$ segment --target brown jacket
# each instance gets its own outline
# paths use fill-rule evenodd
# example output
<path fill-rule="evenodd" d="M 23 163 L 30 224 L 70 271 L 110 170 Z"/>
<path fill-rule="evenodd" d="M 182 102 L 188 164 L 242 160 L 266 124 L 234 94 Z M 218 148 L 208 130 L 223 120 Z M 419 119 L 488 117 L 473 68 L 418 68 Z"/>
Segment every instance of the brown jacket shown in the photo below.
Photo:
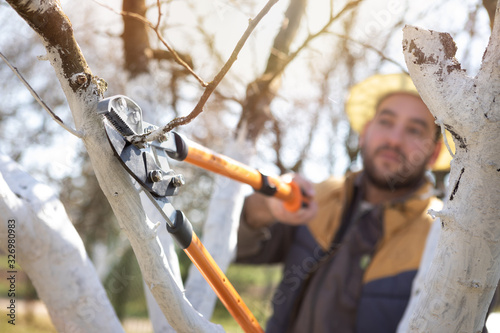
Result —
<path fill-rule="evenodd" d="M 317 185 L 316 191 L 319 210 L 317 217 L 306 226 L 294 227 L 277 223 L 268 228 L 259 230 L 249 230 L 243 221 L 240 231 L 241 242 L 238 246 L 238 261 L 255 263 L 284 262 L 284 275 L 273 300 L 274 313 L 267 326 L 266 332 L 356 332 L 385 333 L 394 331 L 405 309 L 410 293 L 412 281 L 418 268 L 432 218 L 427 212 L 429 208 L 440 209 L 441 202 L 432 195 L 432 186 L 429 182 L 423 185 L 404 201 L 389 203 L 372 210 L 350 222 L 339 247 L 334 245 L 342 220 L 350 220 L 357 204 L 360 190 L 355 183 L 356 175 L 350 175 L 342 180 L 330 179 Z M 245 247 L 244 244 L 252 244 L 254 248 Z"/>

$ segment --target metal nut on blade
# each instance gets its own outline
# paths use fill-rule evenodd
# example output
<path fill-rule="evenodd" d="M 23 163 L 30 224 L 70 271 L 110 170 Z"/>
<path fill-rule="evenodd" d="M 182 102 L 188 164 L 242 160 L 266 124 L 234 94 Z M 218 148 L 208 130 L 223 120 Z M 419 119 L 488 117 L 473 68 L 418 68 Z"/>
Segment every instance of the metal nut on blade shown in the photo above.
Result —
<path fill-rule="evenodd" d="M 149 177 L 152 182 L 158 182 L 162 180 L 163 178 L 162 171 L 160 170 L 154 170 L 149 173 Z"/>
<path fill-rule="evenodd" d="M 179 187 L 185 184 L 185 180 L 183 176 L 184 175 L 177 175 L 172 178 L 172 185 L 175 187 Z"/>
<path fill-rule="evenodd" d="M 149 127 L 148 125 L 145 129 L 144 127 L 144 134 L 148 134 L 154 131 L 155 129 L 155 127 L 151 125 Z"/>

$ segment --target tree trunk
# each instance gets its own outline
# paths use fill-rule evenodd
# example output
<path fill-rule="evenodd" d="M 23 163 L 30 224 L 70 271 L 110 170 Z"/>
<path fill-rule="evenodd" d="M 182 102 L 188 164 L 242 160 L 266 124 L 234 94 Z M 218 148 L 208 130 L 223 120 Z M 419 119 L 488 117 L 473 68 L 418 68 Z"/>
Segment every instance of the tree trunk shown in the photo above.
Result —
<path fill-rule="evenodd" d="M 124 27 L 122 38 L 124 46 L 125 67 L 129 73 L 131 78 L 149 72 L 149 60 L 147 53 L 149 49 L 148 28 L 144 22 L 140 21 L 135 18 L 123 15 Z M 123 0 L 123 11 L 129 13 L 134 13 L 139 15 L 145 17 L 147 8 L 144 0 L 139 1 L 135 0 Z"/>
<path fill-rule="evenodd" d="M 122 229 L 128 237 L 136 255 L 145 281 L 152 292 L 172 327 L 180 332 L 216 332 L 222 330 L 220 326 L 212 324 L 196 312 L 180 290 L 170 270 L 156 233 L 159 225 L 149 220 L 141 203 L 138 192 L 131 178 L 114 155 L 106 137 L 101 117 L 96 114 L 96 106 L 103 92 L 103 81 L 92 75 L 82 54 L 73 36 L 71 24 L 57 1 L 31 2 L 8 0 L 10 4 L 42 38 L 48 57 L 55 71 L 69 104 L 77 130 L 83 133 L 83 140 L 101 188 L 108 199 Z"/>
<path fill-rule="evenodd" d="M 427 237 L 425 248 L 417 274 L 413 282 L 412 287 L 411 296 L 408 304 L 398 326 L 397 333 L 406 333 L 408 330 L 410 319 L 416 308 L 421 294 L 423 293 L 424 283 L 432 260 L 435 254 L 438 244 L 441 231 L 441 223 L 439 219 L 436 219 L 431 228 Z M 432 210 L 441 210 L 443 207 L 433 207 Z"/>
<path fill-rule="evenodd" d="M 179 261 L 174 244 L 174 242 L 171 236 L 165 228 L 160 228 L 157 232 L 159 240 L 164 252 L 171 271 L 178 286 L 181 290 L 184 289 L 180 271 Z M 153 294 L 145 282 L 144 283 L 144 290 L 148 309 L 148 313 L 154 332 L 163 333 L 176 332 L 168 322 Z M 161 221 L 163 218 L 158 211 L 152 204 L 149 198 L 143 193 L 141 193 L 141 198 L 146 211 L 147 211 L 151 220 L 156 221 Z"/>
<path fill-rule="evenodd" d="M 441 219 L 441 233 L 435 255 L 425 279 L 419 300 L 410 322 L 409 332 L 481 332 L 487 311 L 500 277 L 500 268 L 498 264 L 500 257 L 500 229 L 498 204 L 500 200 L 500 144 L 498 135 L 500 128 L 500 113 L 497 99 L 500 92 L 500 47 L 500 20 L 495 19 L 494 28 L 478 75 L 474 78 L 468 77 L 455 58 L 456 47 L 450 35 L 413 27 L 405 27 L 403 45 L 407 65 L 413 80 L 422 98 L 436 118 L 436 122 L 448 130 L 454 137 L 456 152 L 451 165 L 450 188 L 443 211 L 433 213 Z M 497 19 L 499 10 L 497 5 Z"/>
<path fill-rule="evenodd" d="M 237 182 L 221 176 L 217 176 L 215 182 L 215 188 L 212 194 L 210 201 L 207 218 L 203 227 L 203 238 L 205 246 L 219 266 L 221 270 L 225 272 L 234 258 L 237 242 L 237 234 L 244 197 L 243 185 Z M 211 317 L 217 300 L 216 295 L 193 264 L 189 271 L 188 279 L 186 282 L 186 295 L 196 309 L 207 318 Z M 245 164 L 249 163 L 251 158 L 254 154 L 254 148 L 252 144 L 245 139 L 245 135 L 240 135 L 238 139 L 227 144 L 224 153 L 230 157 Z"/>
<path fill-rule="evenodd" d="M 0 242 L 2 252 L 11 254 L 30 278 L 40 298 L 45 304 L 54 325 L 59 332 L 124 332 L 118 319 L 107 297 L 106 293 L 86 252 L 82 241 L 68 217 L 61 202 L 57 198 L 51 188 L 33 178 L 6 156 L 0 155 L 0 215 L 4 220 L 0 225 Z M 7 221 L 12 221 L 15 238 L 8 238 Z M 15 253 L 8 252 L 7 239 L 14 239 L 14 247 Z"/>

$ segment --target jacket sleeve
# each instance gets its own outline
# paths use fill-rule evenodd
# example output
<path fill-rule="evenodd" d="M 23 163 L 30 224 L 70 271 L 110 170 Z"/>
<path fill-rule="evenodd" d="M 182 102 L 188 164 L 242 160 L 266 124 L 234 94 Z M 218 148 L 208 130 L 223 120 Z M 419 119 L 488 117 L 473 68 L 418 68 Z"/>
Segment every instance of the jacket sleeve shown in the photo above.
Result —
<path fill-rule="evenodd" d="M 294 238 L 296 227 L 276 222 L 269 226 L 257 229 L 250 227 L 246 222 L 242 216 L 238 233 L 238 241 L 236 259 L 236 263 L 259 264 L 269 263 L 267 264 L 282 262 L 287 254 Z"/>

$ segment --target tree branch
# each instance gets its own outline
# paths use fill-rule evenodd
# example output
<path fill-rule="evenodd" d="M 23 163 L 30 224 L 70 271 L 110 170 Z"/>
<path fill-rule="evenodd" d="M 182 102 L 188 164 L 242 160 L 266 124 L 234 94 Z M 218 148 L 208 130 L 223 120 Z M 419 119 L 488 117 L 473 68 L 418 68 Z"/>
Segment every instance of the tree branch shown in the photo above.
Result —
<path fill-rule="evenodd" d="M 246 95 L 241 115 L 237 127 L 237 131 L 246 131 L 248 140 L 255 142 L 262 131 L 266 122 L 272 118 L 270 106 L 280 86 L 280 81 L 271 79 L 276 71 L 280 72 L 281 65 L 288 55 L 290 46 L 300 27 L 306 8 L 307 0 L 291 0 L 282 20 L 280 29 L 274 39 L 273 44 L 264 73 L 247 85 Z M 270 84 L 272 80 L 274 84 Z"/>
<path fill-rule="evenodd" d="M 186 63 L 169 44 L 163 37 L 159 30 L 160 18 L 158 20 L 157 25 L 154 24 L 143 16 L 136 13 L 115 10 L 115 9 L 108 5 L 100 2 L 96 0 L 93 0 L 98 4 L 118 14 L 123 16 L 127 16 L 133 18 L 142 22 L 148 26 L 154 31 L 158 38 L 162 43 L 168 50 L 172 55 L 174 60 L 188 71 L 203 87 L 207 87 L 209 85 L 197 74 L 196 74 L 189 64 Z"/>
<path fill-rule="evenodd" d="M 438 122 L 444 122 L 444 126 L 452 133 L 463 133 L 463 120 L 456 120 L 455 114 L 461 110 L 455 108 L 458 104 L 456 98 L 456 93 L 461 93 L 465 91 L 473 91 L 477 89 L 474 80 L 468 76 L 455 57 L 457 48 L 451 36 L 447 33 L 426 30 L 410 26 L 406 26 L 403 30 L 403 50 L 405 54 L 405 60 L 410 73 L 414 70 L 412 78 L 423 100 L 433 113 Z M 478 102 L 461 100 L 462 106 L 472 110 L 471 115 L 476 109 L 472 106 Z"/>
<path fill-rule="evenodd" d="M 286 60 L 281 63 L 279 70 L 274 71 L 273 76 L 269 78 L 268 85 L 278 76 L 285 70 L 289 63 L 291 63 L 298 55 L 305 48 L 315 39 L 321 35 L 327 32 L 329 27 L 346 12 L 351 9 L 359 5 L 363 0 L 354 0 L 349 2 L 335 15 L 330 17 L 329 21 L 317 32 L 309 35 L 303 43 L 289 56 L 288 56 Z"/>
<path fill-rule="evenodd" d="M 43 40 L 46 47 L 50 55 L 49 59 L 52 64 L 60 59 L 61 62 L 65 64 L 61 69 L 71 88 L 75 92 L 90 85 L 92 77 L 90 70 L 74 38 L 72 25 L 59 4 L 54 6 L 52 2 L 44 1 L 40 3 L 36 2 L 13 0 L 6 0 L 10 5 L 29 25 Z M 87 77 L 77 79 L 74 77 L 74 73 L 81 73 Z M 59 33 L 64 30 L 66 33 Z"/>
<path fill-rule="evenodd" d="M 349 36 L 341 34 L 334 33 L 332 32 L 331 34 L 338 37 L 354 43 L 359 45 L 365 48 L 373 51 L 382 59 L 395 65 L 399 68 L 401 72 L 407 73 L 407 69 L 395 60 L 386 56 L 384 52 L 379 49 L 378 49 L 373 46 L 354 39 Z"/>
<path fill-rule="evenodd" d="M 30 92 L 37 102 L 48 112 L 52 119 L 70 133 L 79 138 L 83 138 L 83 133 L 71 127 L 66 125 L 51 109 L 41 98 L 25 79 L 15 66 L 14 67 L 6 57 L 0 52 L 0 56 L 7 64 L 16 75 L 26 87 Z"/>
<path fill-rule="evenodd" d="M 489 16 L 490 22 L 490 28 L 493 29 L 495 15 L 495 11 L 497 6 L 497 0 L 483 0 L 482 3 L 487 12 Z"/>
<path fill-rule="evenodd" d="M 47 53 L 68 101 L 77 127 L 85 130 L 83 141 L 100 186 L 109 201 L 122 230 L 128 237 L 138 260 L 144 279 L 158 302 L 173 328 L 179 331 L 192 332 L 220 332 L 222 327 L 209 322 L 194 309 L 178 286 L 168 265 L 166 257 L 157 237 L 157 225 L 147 217 L 145 208 L 140 200 L 139 194 L 130 176 L 113 153 L 106 136 L 101 117 L 95 112 L 100 96 L 99 82 L 93 78 L 83 55 L 74 37 L 69 20 L 62 10 L 58 0 L 33 1 L 29 2 L 22 0 L 8 0 L 11 5 L 44 40 Z"/>
<path fill-rule="evenodd" d="M 0 225 L 0 250 L 7 254 L 7 218 L 14 219 L 16 234 L 16 259 L 33 283 L 40 298 L 46 305 L 53 324 L 59 332 L 124 332 L 101 283 L 94 267 L 86 252 L 82 240 L 74 227 L 56 193 L 48 186 L 33 178 L 7 156 L 0 154 L 0 214 L 6 221 Z M 67 296 L 69 290 L 71 295 Z"/>
<path fill-rule="evenodd" d="M 436 251 L 424 280 L 425 288 L 421 289 L 407 332 L 481 332 L 486 314 L 500 277 L 498 262 L 500 250 L 497 240 L 500 236 L 497 205 L 500 199 L 500 159 L 500 148 L 498 135 L 500 116 L 497 98 L 500 94 L 500 72 L 498 65 L 500 54 L 500 45 L 498 38 L 500 31 L 499 13 L 498 9 L 492 34 L 478 75 L 474 78 L 468 77 L 455 58 L 456 47 L 450 34 L 406 26 L 403 31 L 403 48 L 408 69 L 419 93 L 438 123 L 442 124 L 454 137 L 456 152 L 451 164 L 450 175 L 451 192 L 442 211 L 434 213 L 440 220 L 441 233 Z"/>
<path fill-rule="evenodd" d="M 240 38 L 230 57 L 216 76 L 207 86 L 199 101 L 193 110 L 187 116 L 177 117 L 164 126 L 148 134 L 136 136 L 130 140 L 134 143 L 141 143 L 153 141 L 161 138 L 166 133 L 179 126 L 184 125 L 189 123 L 201 113 L 208 99 L 232 66 L 246 41 L 260 21 L 279 0 L 269 0 L 267 3 L 254 19 L 250 19 L 248 27 Z"/>

